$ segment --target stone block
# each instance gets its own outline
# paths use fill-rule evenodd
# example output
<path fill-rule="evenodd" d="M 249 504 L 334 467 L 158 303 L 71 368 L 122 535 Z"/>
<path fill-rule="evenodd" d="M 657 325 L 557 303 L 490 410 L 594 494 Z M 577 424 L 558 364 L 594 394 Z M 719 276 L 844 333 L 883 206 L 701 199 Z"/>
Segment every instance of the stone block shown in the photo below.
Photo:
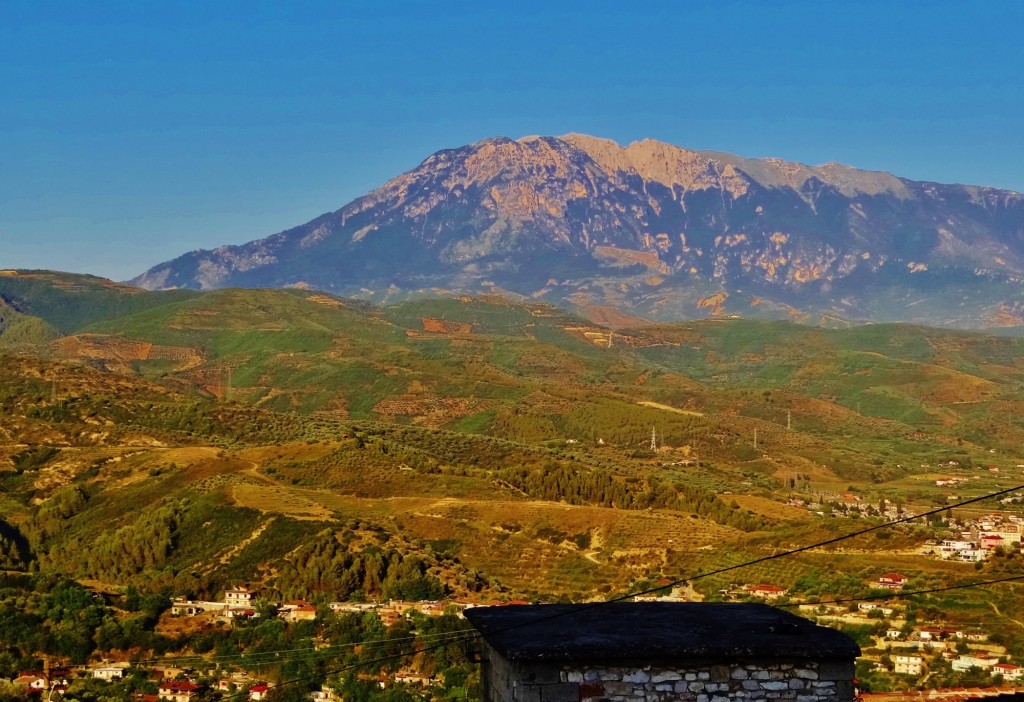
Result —
<path fill-rule="evenodd" d="M 710 702 L 730 702 L 730 697 L 723 695 L 716 695 L 711 697 Z"/>
<path fill-rule="evenodd" d="M 650 678 L 652 682 L 657 683 L 681 680 L 682 676 L 679 672 L 673 671 L 663 671 L 651 674 Z"/>
<path fill-rule="evenodd" d="M 793 674 L 797 677 L 802 678 L 808 680 L 816 680 L 820 677 L 817 671 L 804 668 L 800 669 L 796 669 Z"/>
<path fill-rule="evenodd" d="M 654 688 L 656 691 L 665 692 L 673 691 L 674 687 L 673 682 L 664 682 L 660 683 L 655 683 Z"/>
<path fill-rule="evenodd" d="M 734 680 L 745 680 L 749 678 L 749 672 L 746 668 L 742 667 L 736 667 L 731 670 L 730 674 L 730 678 Z"/>
<path fill-rule="evenodd" d="M 705 683 L 700 681 L 695 681 L 688 684 L 689 691 L 694 692 L 703 692 L 705 687 Z"/>
<path fill-rule="evenodd" d="M 725 665 L 715 665 L 710 667 L 709 671 L 710 679 L 715 682 L 724 682 L 729 680 L 730 676 L 730 668 Z"/>
<path fill-rule="evenodd" d="M 651 676 L 646 672 L 642 670 L 634 670 L 624 675 L 621 679 L 625 682 L 638 683 L 646 683 L 651 680 Z"/>
<path fill-rule="evenodd" d="M 678 681 L 674 683 L 673 688 L 676 693 L 685 693 L 689 694 L 689 683 L 685 681 Z"/>
<path fill-rule="evenodd" d="M 518 678 L 526 683 L 550 684 L 561 682 L 560 677 L 560 670 L 554 665 L 532 664 L 525 665 L 519 670 Z"/>
<path fill-rule="evenodd" d="M 742 683 L 742 689 L 749 691 L 760 690 L 762 685 L 756 680 L 744 680 Z"/>
<path fill-rule="evenodd" d="M 584 680 L 588 682 L 592 682 L 599 681 L 601 677 L 599 672 L 595 670 L 586 670 L 583 675 Z"/>
<path fill-rule="evenodd" d="M 697 673 L 692 672 L 688 672 L 684 674 L 684 680 L 689 681 L 693 681 L 698 679 L 697 674 Z"/>
<path fill-rule="evenodd" d="M 579 702 L 580 698 L 580 685 L 576 683 L 556 683 L 541 686 L 541 702 Z"/>
<path fill-rule="evenodd" d="M 607 681 L 603 683 L 607 695 L 622 695 L 629 696 L 634 693 L 634 686 L 630 684 L 618 681 Z"/>
<path fill-rule="evenodd" d="M 582 672 L 578 671 L 563 671 L 563 682 L 571 682 L 580 683 L 584 681 L 584 677 Z"/>
<path fill-rule="evenodd" d="M 841 680 L 852 680 L 854 676 L 854 663 L 842 661 L 823 661 L 820 665 L 818 671 L 818 679 L 838 681 Z"/>
<path fill-rule="evenodd" d="M 818 697 L 815 695 L 809 695 L 803 694 L 805 695 L 798 695 L 796 698 L 796 702 L 818 702 Z"/>
<path fill-rule="evenodd" d="M 697 679 L 700 680 L 706 681 L 711 679 L 710 672 L 706 671 L 699 671 L 697 674 Z"/>
<path fill-rule="evenodd" d="M 767 680 L 771 679 L 771 673 L 766 670 L 757 670 L 752 673 L 752 677 L 757 680 Z"/>
<path fill-rule="evenodd" d="M 761 683 L 761 688 L 768 691 L 780 691 L 788 688 L 788 683 L 783 681 L 766 681 Z"/>
<path fill-rule="evenodd" d="M 799 678 L 791 678 L 789 681 L 789 688 L 793 690 L 802 690 L 806 688 L 805 681 Z"/>

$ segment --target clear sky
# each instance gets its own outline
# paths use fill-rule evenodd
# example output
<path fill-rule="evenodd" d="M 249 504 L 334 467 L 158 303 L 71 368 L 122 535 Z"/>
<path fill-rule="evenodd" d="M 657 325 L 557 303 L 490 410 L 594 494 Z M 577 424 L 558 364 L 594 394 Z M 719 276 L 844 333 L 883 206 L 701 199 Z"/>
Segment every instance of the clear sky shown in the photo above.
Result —
<path fill-rule="evenodd" d="M 1013 1 L 959 2 L 771 1 L 390 2 L 383 0 L 328 2 L 196 2 L 0 0 L 0 267 L 52 268 L 126 279 L 184 252 L 260 238 L 340 207 L 442 148 L 458 146 L 489 136 L 560 135 L 574 130 L 626 142 L 649 137 L 688 147 L 817 163 L 837 161 L 917 179 L 982 184 L 1024 191 L 1024 3 Z"/>

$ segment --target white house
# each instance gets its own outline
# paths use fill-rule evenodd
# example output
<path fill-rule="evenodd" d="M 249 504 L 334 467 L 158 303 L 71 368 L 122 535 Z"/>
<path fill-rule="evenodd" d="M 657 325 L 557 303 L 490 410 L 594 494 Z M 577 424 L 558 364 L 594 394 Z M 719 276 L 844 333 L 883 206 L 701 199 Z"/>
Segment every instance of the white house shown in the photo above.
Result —
<path fill-rule="evenodd" d="M 1008 663 L 998 663 L 992 667 L 992 673 L 1001 675 L 1006 680 L 1017 680 L 1024 676 L 1024 668 Z"/>
<path fill-rule="evenodd" d="M 230 607 L 247 607 L 251 606 L 257 597 L 257 593 L 244 584 L 235 588 L 225 591 L 225 603 Z"/>
<path fill-rule="evenodd" d="M 951 666 L 954 670 L 963 671 L 973 667 L 977 667 L 986 670 L 990 670 L 1000 662 L 997 657 L 979 653 L 972 653 L 970 654 L 964 654 L 959 656 L 951 662 Z"/>
<path fill-rule="evenodd" d="M 97 679 L 108 680 L 120 679 L 124 677 L 126 665 L 107 665 L 98 667 L 92 669 L 92 677 Z"/>
<path fill-rule="evenodd" d="M 923 657 L 909 654 L 901 654 L 893 657 L 894 667 L 894 672 L 901 674 L 912 675 L 916 676 L 921 674 L 923 670 Z"/>

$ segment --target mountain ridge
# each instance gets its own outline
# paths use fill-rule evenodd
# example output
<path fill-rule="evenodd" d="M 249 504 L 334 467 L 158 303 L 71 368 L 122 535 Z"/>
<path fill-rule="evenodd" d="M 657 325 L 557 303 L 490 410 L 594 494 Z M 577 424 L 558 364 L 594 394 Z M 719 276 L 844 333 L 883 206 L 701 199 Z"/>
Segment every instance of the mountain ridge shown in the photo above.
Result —
<path fill-rule="evenodd" d="M 820 316 L 872 321 L 906 321 L 953 326 L 1015 326 L 1023 323 L 1024 241 L 1024 196 L 1009 190 L 911 181 L 880 171 L 865 171 L 834 163 L 812 166 L 775 159 L 752 159 L 643 140 L 622 147 L 610 140 L 575 133 L 559 137 L 496 137 L 429 155 L 422 163 L 340 209 L 283 232 L 242 245 L 195 251 L 151 269 L 131 282 L 147 289 L 298 286 L 381 301 L 438 293 L 501 293 L 543 299 L 581 311 L 600 305 L 659 320 L 726 314 L 807 319 Z"/>

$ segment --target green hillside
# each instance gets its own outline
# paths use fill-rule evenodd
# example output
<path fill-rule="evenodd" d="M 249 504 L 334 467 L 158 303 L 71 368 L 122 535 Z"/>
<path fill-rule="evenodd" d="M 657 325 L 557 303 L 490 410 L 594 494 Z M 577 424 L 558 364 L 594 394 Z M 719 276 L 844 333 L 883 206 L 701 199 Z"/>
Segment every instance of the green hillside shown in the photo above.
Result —
<path fill-rule="evenodd" d="M 886 506 L 940 515 L 843 544 L 692 583 L 695 596 L 716 599 L 751 582 L 775 582 L 801 593 L 856 596 L 869 591 L 871 578 L 896 568 L 929 587 L 1022 570 L 1019 555 L 975 566 L 938 560 L 924 553 L 927 542 L 947 538 L 969 518 L 997 508 L 1020 513 L 1021 500 L 944 512 L 947 504 L 1022 483 L 1024 342 L 1011 338 L 887 324 L 828 331 L 786 323 L 733 320 L 661 325 L 614 332 L 546 305 L 466 298 L 416 301 L 380 308 L 301 290 L 223 290 L 166 299 L 129 313 L 109 309 L 58 338 L 15 333 L 21 323 L 50 324 L 14 310 L 0 337 L 22 340 L 0 360 L 0 568 L 77 579 L 114 592 L 128 588 L 211 597 L 232 583 L 249 580 L 271 596 L 331 599 L 424 596 L 482 600 L 521 597 L 546 600 L 603 598 L 669 578 L 743 562 L 876 524 Z M 944 616 L 1013 636 L 1003 615 L 1024 618 L 1013 584 L 943 599 Z M 935 483 L 944 476 L 962 480 L 955 488 Z"/>

